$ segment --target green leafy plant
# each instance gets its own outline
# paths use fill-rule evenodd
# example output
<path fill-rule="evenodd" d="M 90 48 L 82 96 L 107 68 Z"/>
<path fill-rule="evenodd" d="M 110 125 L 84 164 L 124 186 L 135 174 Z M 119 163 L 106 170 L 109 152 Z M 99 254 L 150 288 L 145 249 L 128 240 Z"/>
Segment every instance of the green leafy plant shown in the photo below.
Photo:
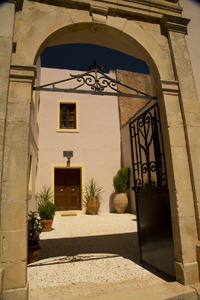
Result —
<path fill-rule="evenodd" d="M 93 197 L 97 197 L 100 200 L 102 200 L 102 195 L 100 195 L 104 192 L 102 191 L 103 187 L 100 187 L 97 181 L 93 178 L 91 178 L 85 186 L 85 196 L 86 202 L 87 202 L 89 198 Z"/>
<path fill-rule="evenodd" d="M 37 194 L 38 212 L 41 219 L 42 220 L 49 220 L 54 218 L 55 212 L 57 208 L 55 204 L 51 201 L 54 199 L 54 194 L 55 193 L 51 192 L 51 187 L 49 186 L 44 185 L 39 194 L 38 192 Z"/>
<path fill-rule="evenodd" d="M 55 214 L 55 212 L 57 208 L 55 204 L 49 201 L 46 201 L 46 202 L 38 207 L 38 212 L 41 219 L 42 220 L 48 220 L 53 219 L 53 218 Z"/>
<path fill-rule="evenodd" d="M 130 169 L 127 167 L 123 168 L 121 168 L 118 172 L 113 178 L 113 184 L 115 191 L 117 194 L 121 193 L 125 193 L 126 191 L 129 187 L 130 186 L 129 183 Z"/>
<path fill-rule="evenodd" d="M 51 192 L 51 187 L 49 186 L 44 185 L 39 193 L 38 192 L 36 196 L 37 198 L 37 202 L 38 206 L 45 204 L 48 200 L 49 201 L 51 202 L 54 198 L 54 194 L 55 193 Z"/>
<path fill-rule="evenodd" d="M 38 217 L 36 212 L 30 211 L 28 215 L 28 246 L 34 246 L 38 244 L 40 239 L 39 236 L 42 231 L 43 226 L 42 225 L 40 219 Z"/>

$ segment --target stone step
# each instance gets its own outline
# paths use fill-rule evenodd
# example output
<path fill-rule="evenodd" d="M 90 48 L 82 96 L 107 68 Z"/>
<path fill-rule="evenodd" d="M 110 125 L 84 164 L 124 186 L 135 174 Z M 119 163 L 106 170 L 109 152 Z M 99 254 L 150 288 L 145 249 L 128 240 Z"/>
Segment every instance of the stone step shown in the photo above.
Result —
<path fill-rule="evenodd" d="M 130 286 L 124 285 L 121 283 L 116 283 L 111 290 L 109 287 L 107 292 L 106 289 L 106 285 L 102 285 L 102 291 L 95 292 L 96 288 L 95 285 L 89 284 L 88 289 L 86 295 L 84 289 L 87 287 L 80 283 L 81 284 L 76 285 L 76 292 L 74 293 L 75 287 L 69 286 L 56 287 L 40 289 L 31 290 L 29 300 L 55 300 L 59 299 L 76 300 L 132 300 L 130 299 L 139 300 L 199 300 L 197 293 L 195 289 L 189 286 L 184 286 L 176 282 L 166 282 L 164 283 L 158 284 L 151 286 L 143 286 L 131 288 Z M 79 294 L 77 294 L 77 287 L 79 290 Z"/>

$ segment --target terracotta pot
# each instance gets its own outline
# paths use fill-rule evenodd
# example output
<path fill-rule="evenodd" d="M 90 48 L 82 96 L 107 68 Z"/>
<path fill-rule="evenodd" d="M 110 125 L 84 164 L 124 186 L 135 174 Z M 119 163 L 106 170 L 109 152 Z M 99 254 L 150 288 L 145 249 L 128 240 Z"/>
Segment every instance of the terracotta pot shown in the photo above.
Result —
<path fill-rule="evenodd" d="M 128 204 L 128 198 L 126 194 L 125 193 L 121 193 L 119 194 L 115 194 L 114 201 L 113 199 L 113 204 L 115 208 L 118 213 L 124 213 L 126 211 Z"/>
<path fill-rule="evenodd" d="M 39 242 L 37 245 L 31 246 L 28 247 L 28 263 L 32 263 L 37 261 L 38 259 L 42 249 L 40 245 L 39 246 Z"/>
<path fill-rule="evenodd" d="M 90 214 L 95 215 L 98 213 L 100 205 L 100 202 L 98 197 L 90 197 L 87 202 L 87 208 Z"/>
<path fill-rule="evenodd" d="M 45 225 L 45 228 L 44 226 L 42 231 L 45 232 L 47 232 L 51 231 L 52 227 L 53 219 L 49 219 L 51 220 L 41 220 L 41 223 Z"/>

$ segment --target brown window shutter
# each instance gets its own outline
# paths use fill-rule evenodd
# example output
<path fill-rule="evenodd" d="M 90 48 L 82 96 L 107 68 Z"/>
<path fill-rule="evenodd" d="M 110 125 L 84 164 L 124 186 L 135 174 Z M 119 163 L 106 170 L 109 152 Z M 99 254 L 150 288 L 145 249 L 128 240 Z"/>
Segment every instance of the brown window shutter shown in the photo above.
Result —
<path fill-rule="evenodd" d="M 69 126 L 70 128 L 74 128 L 75 130 L 76 126 L 76 122 L 75 118 L 76 114 L 76 107 L 74 103 L 69 109 Z"/>
<path fill-rule="evenodd" d="M 62 128 L 62 113 L 61 104 L 60 107 L 60 128 Z"/>

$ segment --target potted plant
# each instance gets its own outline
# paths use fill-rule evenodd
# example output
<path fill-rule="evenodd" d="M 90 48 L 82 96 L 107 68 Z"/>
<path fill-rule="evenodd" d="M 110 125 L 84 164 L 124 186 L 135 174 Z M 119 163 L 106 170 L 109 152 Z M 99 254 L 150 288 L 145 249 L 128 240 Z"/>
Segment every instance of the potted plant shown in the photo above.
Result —
<path fill-rule="evenodd" d="M 85 194 L 86 204 L 87 208 L 90 214 L 95 215 L 98 213 L 100 206 L 100 202 L 102 199 L 101 194 L 103 193 L 102 189 L 104 188 L 102 187 L 100 187 L 93 177 L 92 179 L 88 181 L 88 182 L 85 186 L 85 190 L 86 196 Z"/>
<path fill-rule="evenodd" d="M 31 263 L 37 261 L 41 252 L 41 247 L 40 247 L 39 243 L 40 237 L 39 239 L 40 234 L 42 231 L 42 225 L 40 220 L 38 217 L 36 212 L 30 211 L 28 215 L 28 263 Z"/>
<path fill-rule="evenodd" d="M 129 187 L 129 183 L 130 169 L 126 167 L 125 168 L 121 168 L 118 172 L 113 178 L 113 185 L 116 193 L 113 202 L 113 204 L 115 208 L 118 213 L 123 213 L 125 212 L 128 205 L 128 198 L 126 192 L 126 191 Z"/>
<path fill-rule="evenodd" d="M 42 224 L 44 224 L 43 230 L 44 232 L 51 231 L 52 228 L 53 218 L 55 214 L 55 212 L 57 208 L 55 204 L 52 201 L 54 197 L 54 195 L 51 191 L 51 188 L 44 185 L 40 193 L 37 194 L 38 212 L 39 215 L 41 219 Z"/>

